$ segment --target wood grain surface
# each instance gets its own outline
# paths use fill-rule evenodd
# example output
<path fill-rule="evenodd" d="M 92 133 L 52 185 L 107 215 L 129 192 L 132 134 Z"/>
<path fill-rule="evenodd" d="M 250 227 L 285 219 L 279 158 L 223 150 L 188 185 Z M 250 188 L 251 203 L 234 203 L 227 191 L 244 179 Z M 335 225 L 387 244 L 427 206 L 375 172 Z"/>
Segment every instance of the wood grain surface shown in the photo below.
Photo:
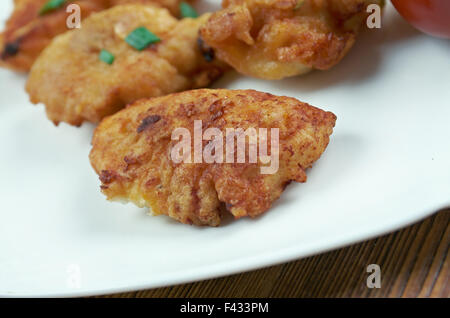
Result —
<path fill-rule="evenodd" d="M 450 209 L 440 212 L 418 223 L 397 232 L 338 250 L 292 262 L 259 270 L 221 278 L 164 288 L 111 295 L 103 297 L 223 297 L 227 298 L 238 297 L 450 297 L 449 274 Z M 369 274 L 365 271 L 369 264 L 378 264 L 381 269 L 381 288 L 369 289 L 365 283 Z"/>

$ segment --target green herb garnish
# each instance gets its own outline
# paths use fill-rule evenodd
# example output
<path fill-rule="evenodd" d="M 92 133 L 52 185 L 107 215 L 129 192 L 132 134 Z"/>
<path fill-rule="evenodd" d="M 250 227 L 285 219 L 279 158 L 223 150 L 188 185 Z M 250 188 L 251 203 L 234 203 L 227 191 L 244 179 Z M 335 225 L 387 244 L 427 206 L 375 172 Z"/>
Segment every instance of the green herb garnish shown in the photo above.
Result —
<path fill-rule="evenodd" d="M 192 6 L 185 2 L 181 2 L 180 5 L 181 16 L 184 18 L 196 18 L 199 16 L 195 9 Z"/>
<path fill-rule="evenodd" d="M 115 60 L 115 56 L 111 53 L 109 51 L 102 49 L 99 55 L 99 59 L 104 62 L 108 64 L 112 64 L 114 61 Z"/>
<path fill-rule="evenodd" d="M 133 31 L 126 37 L 125 41 L 131 46 L 140 51 L 146 48 L 151 44 L 162 41 L 160 39 L 160 38 L 144 27 L 139 27 Z"/>
<path fill-rule="evenodd" d="M 61 7 L 66 1 L 67 0 L 49 0 L 47 3 L 42 6 L 39 12 L 39 15 L 44 15 Z"/>
<path fill-rule="evenodd" d="M 294 6 L 294 10 L 297 10 L 301 8 L 304 2 L 304 0 L 298 0 L 295 7 Z"/>

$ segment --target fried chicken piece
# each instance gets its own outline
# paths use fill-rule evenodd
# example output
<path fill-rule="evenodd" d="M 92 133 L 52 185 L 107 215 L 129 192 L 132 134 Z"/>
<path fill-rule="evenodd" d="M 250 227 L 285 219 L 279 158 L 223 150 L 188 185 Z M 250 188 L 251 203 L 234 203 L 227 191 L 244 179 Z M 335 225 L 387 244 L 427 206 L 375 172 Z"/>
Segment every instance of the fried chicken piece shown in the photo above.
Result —
<path fill-rule="evenodd" d="M 70 14 L 66 12 L 67 5 L 76 4 L 80 6 L 81 12 L 81 18 L 86 18 L 92 13 L 104 10 L 117 5 L 132 3 L 144 4 L 168 8 L 174 15 L 178 15 L 179 11 L 179 4 L 182 0 L 85 0 L 69 1 L 59 8 L 46 14 L 40 15 L 40 9 L 50 0 L 14 0 L 14 10 L 7 22 L 5 31 L 0 34 L 0 66 L 1 66 L 24 72 L 28 72 L 36 59 L 42 51 L 51 41 L 56 36 L 69 30 L 67 26 L 66 22 Z"/>
<path fill-rule="evenodd" d="M 364 23 L 368 15 L 366 11 L 367 5 L 374 3 L 382 6 L 384 0 L 224 0 L 223 5 L 223 10 L 214 13 L 209 20 L 201 29 L 201 37 L 204 42 L 215 50 L 218 58 L 224 60 L 239 72 L 251 76 L 266 79 L 280 79 L 306 73 L 313 69 L 326 70 L 337 64 L 347 53 L 354 43 L 358 31 Z"/>
<path fill-rule="evenodd" d="M 206 60 L 197 43 L 199 26 L 208 19 L 208 14 L 193 20 L 189 18 L 178 20 L 171 16 L 166 9 L 140 5 L 124 5 L 114 7 L 93 15 L 85 20 L 81 29 L 71 31 L 59 36 L 45 49 L 32 68 L 26 88 L 32 102 L 45 104 L 48 118 L 56 124 L 63 122 L 78 126 L 84 121 L 98 122 L 104 117 L 114 113 L 129 103 L 141 98 L 154 97 L 189 89 L 205 87 L 222 74 L 222 63 Z M 162 39 L 141 51 L 134 48 L 124 40 L 135 29 L 143 26 Z M 100 60 L 99 54 L 103 48 L 115 56 L 114 62 L 110 65 Z"/>
<path fill-rule="evenodd" d="M 156 98 L 140 100 L 112 116 L 105 118 L 96 129 L 90 159 L 92 166 L 100 177 L 102 190 L 109 200 L 131 201 L 140 207 L 149 207 L 155 215 L 167 215 L 180 222 L 188 224 L 216 226 L 220 223 L 222 214 L 226 209 L 236 218 L 248 216 L 253 218 L 267 211 L 291 181 L 306 182 L 305 169 L 310 167 L 321 156 L 328 144 L 336 119 L 335 115 L 288 97 L 280 97 L 252 90 L 201 89 Z M 250 161 L 250 138 L 245 141 L 245 163 L 238 163 L 238 142 L 225 137 L 228 128 L 256 129 L 267 128 L 267 155 L 279 158 L 278 170 L 273 170 L 269 173 L 262 171 L 262 167 L 267 167 L 268 162 Z M 213 153 L 224 161 L 207 161 L 205 156 L 201 162 L 193 163 L 194 151 L 194 123 L 201 119 L 202 131 L 206 134 L 208 128 L 217 128 L 223 135 L 223 143 Z M 172 154 L 179 144 L 188 145 L 185 152 L 179 152 L 180 157 L 192 160 L 180 161 Z M 173 135 L 178 128 L 188 129 L 190 136 L 186 139 L 178 139 Z M 215 138 L 204 138 L 201 150 L 216 142 Z M 273 139 L 272 129 L 278 128 L 279 140 Z M 262 134 L 258 133 L 258 144 L 263 140 Z M 230 152 L 232 161 L 227 161 Z M 222 155 L 218 151 L 224 149 Z"/>

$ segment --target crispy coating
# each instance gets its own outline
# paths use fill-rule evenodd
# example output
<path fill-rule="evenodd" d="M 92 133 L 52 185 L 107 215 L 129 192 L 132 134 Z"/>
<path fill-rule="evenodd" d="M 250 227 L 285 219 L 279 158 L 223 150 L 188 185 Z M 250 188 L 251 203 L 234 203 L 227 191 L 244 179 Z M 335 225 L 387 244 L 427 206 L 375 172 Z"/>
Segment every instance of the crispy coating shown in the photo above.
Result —
<path fill-rule="evenodd" d="M 266 79 L 278 79 L 303 74 L 313 69 L 326 70 L 335 65 L 345 56 L 354 43 L 358 31 L 367 17 L 366 9 L 367 5 L 373 3 L 382 5 L 385 0 L 228 0 L 223 0 L 223 10 L 214 13 L 206 24 L 201 28 L 201 36 L 204 42 L 215 50 L 218 57 L 228 63 L 241 73 L 251 76 Z"/>
<path fill-rule="evenodd" d="M 141 207 L 149 207 L 155 215 L 167 215 L 180 222 L 188 224 L 218 226 L 226 209 L 236 218 L 248 216 L 255 217 L 267 211 L 291 181 L 306 182 L 305 169 L 310 167 L 321 155 L 327 146 L 335 124 L 335 115 L 288 97 L 280 97 L 252 90 L 199 89 L 156 98 L 140 100 L 112 116 L 105 118 L 95 131 L 90 159 L 92 166 L 100 177 L 102 190 L 109 200 L 130 201 Z M 279 170 L 273 174 L 262 174 L 261 169 L 262 162 L 251 163 L 248 156 L 249 139 L 246 140 L 246 163 L 189 163 L 177 163 L 171 158 L 172 149 L 181 140 L 173 138 L 172 134 L 176 128 L 187 128 L 193 138 L 195 120 L 202 120 L 203 132 L 208 128 L 218 128 L 225 137 L 227 128 L 268 128 L 279 128 Z M 191 153 L 194 154 L 194 141 L 188 139 L 191 145 Z M 271 149 L 272 139 L 268 137 L 268 149 Z M 237 153 L 237 141 L 232 148 Z M 203 141 L 204 150 L 209 142 Z M 230 142 L 224 141 L 224 149 Z"/>
<path fill-rule="evenodd" d="M 71 31 L 59 36 L 45 49 L 32 68 L 26 88 L 32 102 L 45 104 L 48 118 L 56 124 L 63 122 L 78 126 L 84 121 L 99 122 L 103 117 L 114 113 L 129 103 L 141 98 L 158 96 L 194 88 L 205 87 L 222 74 L 222 64 L 208 61 L 204 58 L 197 42 L 199 26 L 208 19 L 208 15 L 193 19 L 188 18 L 180 20 L 174 19 L 166 9 L 140 5 L 122 5 L 95 14 L 85 20 L 81 29 Z M 138 51 L 124 40 L 130 32 L 142 25 L 160 37 L 161 41 L 153 44 L 143 51 Z M 109 65 L 99 59 L 99 53 L 103 48 L 116 56 L 113 64 Z"/>
<path fill-rule="evenodd" d="M 81 11 L 81 18 L 83 19 L 95 12 L 101 11 L 117 5 L 132 3 L 138 3 L 142 4 L 168 8 L 174 15 L 178 15 L 180 0 L 86 0 L 68 1 L 63 7 L 44 15 L 39 15 L 39 11 L 48 0 L 14 0 L 14 10 L 11 16 L 8 20 L 4 32 L 0 34 L 0 66 L 10 68 L 17 71 L 28 72 L 36 59 L 42 51 L 51 41 L 56 36 L 67 31 L 66 21 L 70 14 L 66 12 L 66 7 L 70 4 L 79 4 Z"/>

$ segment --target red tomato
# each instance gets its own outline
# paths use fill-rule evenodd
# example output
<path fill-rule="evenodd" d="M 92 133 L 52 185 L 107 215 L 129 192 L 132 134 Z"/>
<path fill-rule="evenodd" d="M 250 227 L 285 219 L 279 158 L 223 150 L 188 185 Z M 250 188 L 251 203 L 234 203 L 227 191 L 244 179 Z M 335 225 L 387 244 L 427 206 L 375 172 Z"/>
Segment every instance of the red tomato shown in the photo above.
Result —
<path fill-rule="evenodd" d="M 401 15 L 415 27 L 420 30 L 431 35 L 439 37 L 450 38 L 450 0 L 392 0 L 392 2 Z"/>

